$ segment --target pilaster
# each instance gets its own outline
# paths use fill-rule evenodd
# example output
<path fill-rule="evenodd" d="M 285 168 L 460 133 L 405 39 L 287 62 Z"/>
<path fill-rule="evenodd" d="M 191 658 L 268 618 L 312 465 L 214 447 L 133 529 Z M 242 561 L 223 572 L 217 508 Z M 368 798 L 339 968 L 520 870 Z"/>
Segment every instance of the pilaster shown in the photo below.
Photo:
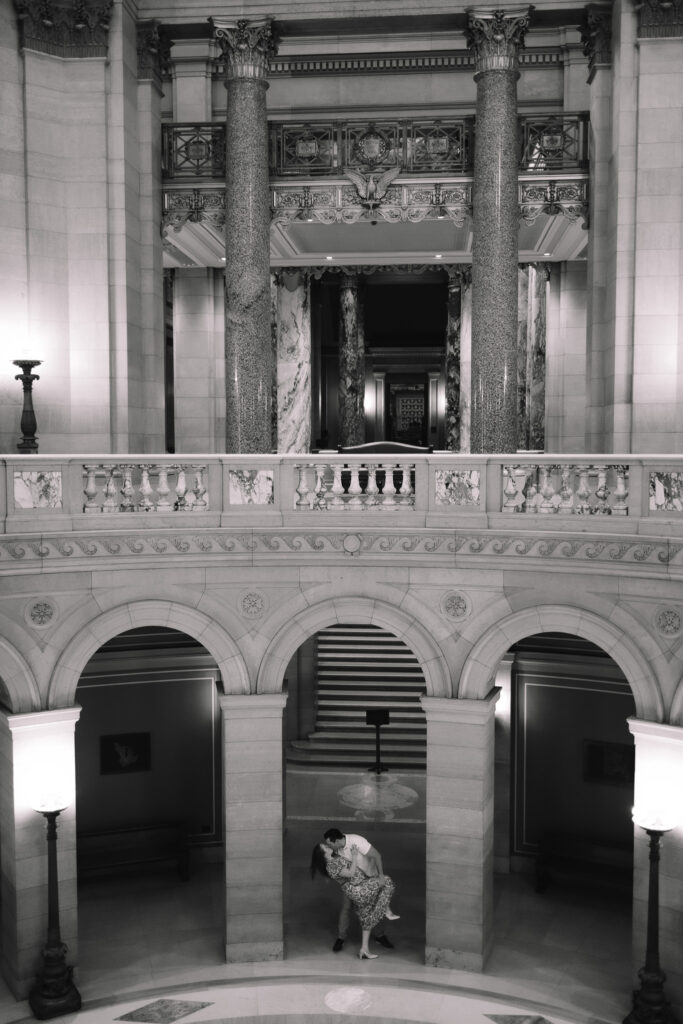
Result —
<path fill-rule="evenodd" d="M 70 805 L 58 817 L 58 866 L 60 930 L 68 949 L 68 962 L 77 962 L 77 925 L 74 730 L 81 708 L 74 708 L 13 715 L 0 711 L 0 862 L 1 866 L 0 933 L 0 963 L 5 981 L 17 999 L 25 999 L 35 979 L 47 930 L 47 850 L 44 818 L 33 809 L 33 803 L 54 794 Z"/>
<path fill-rule="evenodd" d="M 495 690 L 485 700 L 420 698 L 427 722 L 426 851 L 426 962 L 432 966 L 482 971 L 492 943 L 494 798 L 494 713 L 499 691 Z"/>
<path fill-rule="evenodd" d="M 339 381 L 339 408 L 340 442 L 344 447 L 364 443 L 365 439 L 364 404 L 365 378 L 365 364 L 363 318 L 358 275 L 345 272 L 340 281 Z"/>
<path fill-rule="evenodd" d="M 223 720 L 223 750 L 225 809 L 225 946 L 227 962 L 246 962 L 282 959 L 284 954 L 283 908 L 283 711 L 286 701 L 285 694 L 250 694 L 246 695 L 226 695 L 219 698 Z"/>
<path fill-rule="evenodd" d="M 310 274 L 305 270 L 282 270 L 275 273 L 276 297 L 274 323 L 276 338 L 277 420 L 277 451 L 281 453 L 294 452 L 309 452 L 311 447 L 311 339 Z"/>

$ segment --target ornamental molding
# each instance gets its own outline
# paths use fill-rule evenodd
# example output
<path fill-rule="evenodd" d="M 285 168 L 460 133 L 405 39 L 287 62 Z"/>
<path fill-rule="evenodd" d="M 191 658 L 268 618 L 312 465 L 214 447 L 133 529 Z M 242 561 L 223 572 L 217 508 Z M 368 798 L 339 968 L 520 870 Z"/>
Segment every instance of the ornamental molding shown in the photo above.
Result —
<path fill-rule="evenodd" d="M 138 22 L 136 26 L 137 70 L 137 76 L 139 80 L 153 80 L 160 85 L 162 79 L 170 75 L 170 52 L 173 45 L 169 31 L 156 19 Z"/>
<path fill-rule="evenodd" d="M 268 609 L 268 602 L 266 597 L 261 591 L 252 590 L 243 592 L 239 595 L 238 604 L 239 610 L 244 617 L 250 619 L 256 619 L 261 618 Z"/>
<path fill-rule="evenodd" d="M 220 45 L 224 60 L 224 74 L 226 83 L 238 79 L 248 79 L 265 82 L 269 74 L 270 60 L 277 54 L 277 40 L 274 33 L 272 19 L 264 18 L 251 20 L 243 19 L 232 21 L 208 18 L 214 37 Z"/>
<path fill-rule="evenodd" d="M 635 5 L 639 20 L 638 35 L 640 39 L 671 38 L 683 36 L 683 0 L 637 0 Z"/>
<path fill-rule="evenodd" d="M 19 45 L 21 49 L 32 50 L 64 58 L 107 57 L 109 31 L 113 5 L 113 0 L 13 0 L 19 29 Z"/>
<path fill-rule="evenodd" d="M 518 67 L 518 54 L 524 43 L 524 39 L 534 7 L 530 6 L 516 11 L 497 10 L 490 12 L 470 11 L 466 31 L 467 45 L 474 53 L 476 73 L 475 78 L 482 73 L 490 71 L 516 71 Z"/>
<path fill-rule="evenodd" d="M 628 563 L 639 569 L 657 570 L 664 566 L 683 569 L 683 545 L 664 540 L 633 538 L 605 539 L 595 535 L 497 533 L 444 529 L 405 531 L 365 531 L 298 529 L 205 532 L 181 531 L 73 535 L 0 539 L 0 564 L 9 568 L 19 562 L 67 560 L 79 563 L 110 558 L 143 559 L 146 564 L 160 558 L 184 556 L 195 559 L 224 556 L 250 562 L 262 555 L 266 561 L 291 554 L 297 557 L 334 555 L 355 557 L 415 556 L 423 561 L 427 557 L 444 558 L 451 567 L 454 559 L 508 558 L 568 564 L 595 564 L 601 573 L 612 563 L 620 573 Z"/>
<path fill-rule="evenodd" d="M 588 83 L 592 81 L 598 68 L 611 68 L 612 60 L 612 6 L 611 2 L 588 4 L 584 9 L 582 23 L 577 27 L 581 37 L 582 52 L 588 59 L 589 72 Z"/>
<path fill-rule="evenodd" d="M 441 613 L 446 617 L 458 621 L 465 619 L 470 614 L 471 606 L 467 596 L 461 592 L 453 591 L 444 595 L 440 602 L 440 607 Z"/>
<path fill-rule="evenodd" d="M 32 598 L 26 605 L 24 609 L 24 617 L 26 622 L 29 627 L 35 630 L 45 630 L 54 626 L 57 618 L 57 607 L 54 601 L 44 596 L 39 599 Z"/>
<path fill-rule="evenodd" d="M 658 610 L 653 620 L 654 628 L 662 635 L 668 637 L 675 637 L 680 633 L 682 622 L 680 613 L 675 608 L 667 607 Z"/>
<path fill-rule="evenodd" d="M 542 214 L 553 216 L 560 215 L 571 221 L 581 220 L 584 228 L 588 228 L 589 207 L 587 178 L 540 180 L 536 177 L 532 180 L 522 180 L 518 184 L 519 217 L 528 224 L 532 223 Z"/>

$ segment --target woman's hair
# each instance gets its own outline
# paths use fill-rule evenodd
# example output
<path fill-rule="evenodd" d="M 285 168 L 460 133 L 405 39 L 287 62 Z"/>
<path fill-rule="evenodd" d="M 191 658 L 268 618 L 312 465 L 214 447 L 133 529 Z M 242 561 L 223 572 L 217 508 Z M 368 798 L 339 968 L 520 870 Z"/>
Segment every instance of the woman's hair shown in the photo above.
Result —
<path fill-rule="evenodd" d="M 316 874 L 318 873 L 328 878 L 326 867 L 326 859 L 321 844 L 317 843 L 313 849 L 310 868 L 311 872 L 311 877 L 315 878 Z"/>

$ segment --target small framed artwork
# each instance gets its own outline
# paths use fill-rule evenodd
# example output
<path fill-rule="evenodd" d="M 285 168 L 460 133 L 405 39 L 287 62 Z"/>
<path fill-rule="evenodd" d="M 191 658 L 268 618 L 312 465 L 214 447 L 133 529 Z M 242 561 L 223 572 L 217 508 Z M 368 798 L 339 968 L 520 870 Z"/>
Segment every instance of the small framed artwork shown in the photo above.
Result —
<path fill-rule="evenodd" d="M 635 761 L 635 745 L 589 740 L 583 740 L 583 777 L 585 782 L 594 782 L 620 786 L 626 786 L 633 785 Z"/>
<path fill-rule="evenodd" d="M 106 735 L 100 736 L 100 774 L 129 774 L 134 772 L 149 771 L 151 767 L 151 738 L 149 732 Z"/>

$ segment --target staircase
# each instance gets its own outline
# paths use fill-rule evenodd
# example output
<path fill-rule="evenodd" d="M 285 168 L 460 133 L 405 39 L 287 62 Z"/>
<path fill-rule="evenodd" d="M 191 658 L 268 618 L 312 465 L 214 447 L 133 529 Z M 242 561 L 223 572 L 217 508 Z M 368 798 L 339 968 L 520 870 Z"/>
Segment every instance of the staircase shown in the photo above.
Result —
<path fill-rule="evenodd" d="M 420 770 L 426 767 L 426 723 L 418 697 L 425 692 L 424 676 L 416 657 L 400 638 L 378 627 L 367 625 L 338 625 L 317 633 L 317 680 L 318 700 L 315 730 L 304 740 L 294 740 L 289 745 L 287 759 L 289 763 L 345 768 L 350 767 L 367 768 L 375 763 L 375 728 L 366 724 L 366 709 L 385 708 L 390 711 L 390 724 L 381 727 L 381 763 L 389 769 Z"/>

